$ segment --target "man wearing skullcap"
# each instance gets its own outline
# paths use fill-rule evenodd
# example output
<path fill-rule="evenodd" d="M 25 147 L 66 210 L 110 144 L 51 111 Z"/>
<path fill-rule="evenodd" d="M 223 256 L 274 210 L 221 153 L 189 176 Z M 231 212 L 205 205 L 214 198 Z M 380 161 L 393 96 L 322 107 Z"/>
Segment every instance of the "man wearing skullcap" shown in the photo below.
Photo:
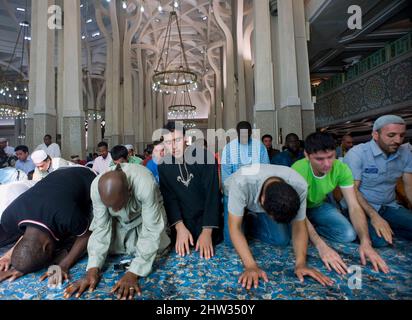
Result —
<path fill-rule="evenodd" d="M 31 156 L 32 160 L 36 167 L 33 176 L 33 181 L 40 181 L 50 173 L 62 167 L 66 167 L 75 165 L 75 164 L 65 160 L 61 158 L 52 158 L 43 150 L 36 150 Z"/>
<path fill-rule="evenodd" d="M 412 240 L 412 212 L 396 202 L 395 190 L 398 179 L 402 178 L 407 199 L 412 203 L 412 154 L 406 146 L 402 145 L 406 132 L 406 123 L 401 117 L 394 115 L 386 115 L 377 119 L 374 124 L 371 141 L 352 148 L 344 158 L 344 162 L 348 164 L 353 173 L 358 199 L 369 219 L 369 232 L 374 247 L 381 247 L 393 243 L 393 235 Z"/>

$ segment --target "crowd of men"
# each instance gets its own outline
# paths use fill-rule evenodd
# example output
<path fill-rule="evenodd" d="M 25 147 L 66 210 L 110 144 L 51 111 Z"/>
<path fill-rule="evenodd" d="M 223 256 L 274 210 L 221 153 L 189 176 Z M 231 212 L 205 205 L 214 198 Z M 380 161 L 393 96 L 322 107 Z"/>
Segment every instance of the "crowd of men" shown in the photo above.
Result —
<path fill-rule="evenodd" d="M 332 247 L 333 243 L 358 243 L 360 261 L 365 266 L 369 261 L 375 271 L 389 273 L 390 268 L 375 248 L 392 245 L 395 237 L 412 240 L 412 211 L 397 202 L 396 185 L 402 179 L 406 199 L 412 203 L 412 152 L 403 142 L 406 134 L 406 122 L 398 116 L 386 115 L 375 120 L 371 141 L 354 146 L 351 135 L 345 135 L 339 147 L 331 133 L 314 132 L 301 141 L 295 133 L 287 134 L 283 152 L 274 149 L 271 135 L 264 135 L 260 141 L 252 137 L 252 128 L 249 122 L 240 122 L 236 128 L 237 136 L 218 153 L 208 149 L 207 142 L 188 144 L 185 129 L 177 123 L 169 122 L 163 128 L 161 138 L 148 148 L 146 159 L 137 158 L 131 145 L 116 145 L 110 151 L 107 142 L 99 142 L 96 156 L 82 164 L 76 155 L 69 161 L 62 159 L 57 144 L 52 144 L 50 135 L 30 156 L 27 146 L 9 148 L 5 139 L 0 139 L 0 152 L 9 157 L 18 157 L 16 163 L 5 168 L 21 172 L 22 176 L 1 173 L 0 198 L 0 246 L 14 245 L 0 260 L 0 281 L 11 280 L 55 264 L 60 267 L 65 279 L 69 278 L 69 270 L 83 255 L 88 254 L 87 274 L 84 278 L 69 284 L 65 289 L 64 297 L 80 297 L 86 290 L 93 291 L 99 283 L 108 254 L 128 254 L 134 257 L 125 273 L 111 290 L 120 299 L 132 299 L 141 293 L 138 279 L 152 272 L 153 261 L 173 248 L 178 255 L 185 256 L 195 250 L 201 258 L 210 259 L 216 255 L 215 246 L 222 242 L 235 248 L 245 268 L 238 281 L 246 290 L 258 286 L 260 280 L 268 281 L 269 277 L 258 264 L 249 247 L 248 239 L 253 238 L 274 246 L 293 246 L 295 257 L 295 274 L 302 283 L 305 277 L 311 277 L 326 287 L 334 284 L 331 278 L 308 265 L 306 259 L 308 244 L 315 246 L 326 268 L 341 275 L 348 274 L 348 266 Z M 42 280 L 51 275 L 44 273 Z"/>

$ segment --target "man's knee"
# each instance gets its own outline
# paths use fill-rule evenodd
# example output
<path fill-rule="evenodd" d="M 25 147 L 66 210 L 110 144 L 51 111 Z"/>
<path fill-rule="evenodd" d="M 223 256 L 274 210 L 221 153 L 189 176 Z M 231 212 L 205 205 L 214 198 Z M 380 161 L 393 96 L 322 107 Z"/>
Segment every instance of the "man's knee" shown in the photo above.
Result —
<path fill-rule="evenodd" d="M 279 247 L 285 247 L 289 246 L 290 242 L 290 237 L 278 237 L 278 238 L 273 240 L 272 244 Z"/>
<path fill-rule="evenodd" d="M 343 231 L 343 232 L 338 235 L 339 241 L 339 242 L 346 243 L 350 243 L 355 241 L 357 237 L 357 235 L 355 231 L 352 227 L 346 227 Z"/>

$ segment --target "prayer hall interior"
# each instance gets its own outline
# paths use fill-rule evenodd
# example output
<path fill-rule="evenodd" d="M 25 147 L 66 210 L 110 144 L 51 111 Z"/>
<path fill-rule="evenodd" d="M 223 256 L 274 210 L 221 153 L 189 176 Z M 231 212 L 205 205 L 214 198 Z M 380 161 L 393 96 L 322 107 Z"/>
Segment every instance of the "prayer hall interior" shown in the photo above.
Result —
<path fill-rule="evenodd" d="M 118 298 L 144 300 L 382 300 L 412 299 L 412 177 L 412 66 L 412 1 L 402 0 L 5 0 L 0 1 L 0 300 L 114 300 Z M 84 283 L 91 287 L 95 279 L 95 289 L 77 296 Z M 326 206 L 333 207 L 334 220 L 326 220 Z M 331 168 L 326 169 L 328 152 L 332 153 Z M 259 170 L 245 174 L 257 164 Z M 396 130 L 384 137 L 385 129 Z"/>

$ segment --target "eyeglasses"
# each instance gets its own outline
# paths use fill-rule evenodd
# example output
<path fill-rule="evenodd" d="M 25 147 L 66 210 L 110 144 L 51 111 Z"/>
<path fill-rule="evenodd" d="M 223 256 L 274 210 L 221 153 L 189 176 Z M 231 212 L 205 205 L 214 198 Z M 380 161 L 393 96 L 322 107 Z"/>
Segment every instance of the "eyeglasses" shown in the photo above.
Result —
<path fill-rule="evenodd" d="M 178 137 L 178 138 L 171 140 L 167 140 L 163 141 L 164 144 L 169 146 L 173 144 L 177 144 L 182 142 L 183 141 L 183 137 Z"/>

